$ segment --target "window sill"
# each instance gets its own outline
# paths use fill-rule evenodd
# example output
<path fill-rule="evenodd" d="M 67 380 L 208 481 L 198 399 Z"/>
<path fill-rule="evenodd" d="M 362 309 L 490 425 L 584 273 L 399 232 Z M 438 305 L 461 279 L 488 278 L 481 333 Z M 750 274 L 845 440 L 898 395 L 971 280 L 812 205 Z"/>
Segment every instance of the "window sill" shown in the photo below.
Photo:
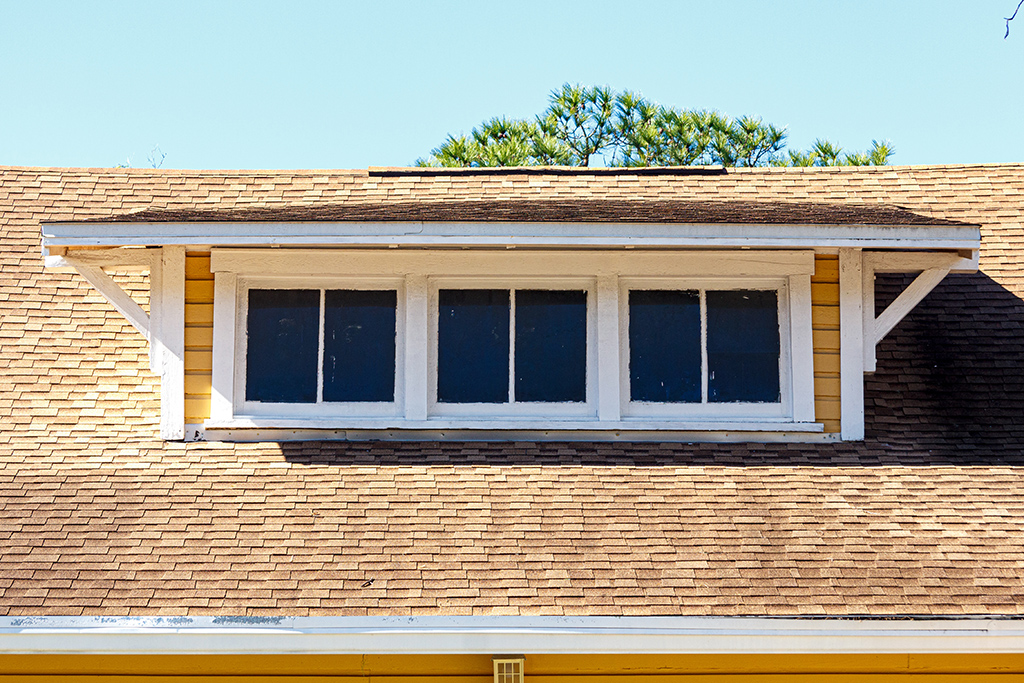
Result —
<path fill-rule="evenodd" d="M 757 421 L 628 419 L 614 422 L 602 422 L 595 420 L 502 420 L 434 419 L 419 421 L 391 419 L 299 419 L 260 417 L 240 417 L 230 420 L 205 422 L 198 438 L 209 440 L 240 441 L 333 440 L 416 440 L 529 441 L 773 441 L 792 442 L 829 440 L 833 435 L 823 433 L 822 423 L 758 419 Z"/>

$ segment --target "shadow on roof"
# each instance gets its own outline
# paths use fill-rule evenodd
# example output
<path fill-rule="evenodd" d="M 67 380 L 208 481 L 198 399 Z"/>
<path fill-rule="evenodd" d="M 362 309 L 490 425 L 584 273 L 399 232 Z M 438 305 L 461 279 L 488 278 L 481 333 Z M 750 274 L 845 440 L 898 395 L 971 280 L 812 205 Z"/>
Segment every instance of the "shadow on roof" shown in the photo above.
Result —
<path fill-rule="evenodd" d="M 878 371 L 866 378 L 866 441 L 859 443 L 807 444 L 738 444 L 521 442 L 285 442 L 278 444 L 286 461 L 303 465 L 398 466 L 514 466 L 729 467 L 1024 466 L 1024 300 L 980 271 L 974 274 L 950 276 L 878 346 Z M 910 282 L 910 276 L 878 276 L 878 311 Z"/>

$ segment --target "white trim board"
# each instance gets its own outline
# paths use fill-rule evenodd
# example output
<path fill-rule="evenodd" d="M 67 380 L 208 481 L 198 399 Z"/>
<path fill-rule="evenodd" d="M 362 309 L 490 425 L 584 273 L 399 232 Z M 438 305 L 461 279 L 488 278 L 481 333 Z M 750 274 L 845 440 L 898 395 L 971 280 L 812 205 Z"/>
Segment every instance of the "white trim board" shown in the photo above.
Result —
<path fill-rule="evenodd" d="M 839 433 L 823 433 L 819 425 L 817 429 L 804 431 L 790 430 L 787 426 L 759 431 L 723 430 L 720 424 L 713 429 L 686 431 L 675 429 L 622 430 L 590 429 L 559 429 L 555 428 L 535 429 L 333 429 L 273 428 L 240 429 L 186 425 L 187 439 L 201 441 L 247 442 L 332 440 L 361 442 L 378 440 L 416 442 L 435 442 L 448 440 L 482 442 L 572 442 L 669 443 L 830 443 L 841 441 Z"/>
<path fill-rule="evenodd" d="M 200 655 L 254 654 L 492 654 L 501 652 L 544 653 L 808 654 L 951 653 L 1024 653 L 1024 621 L 1017 619 L 914 619 L 901 621 L 858 619 L 647 617 L 410 617 L 9 617 L 0 619 L 0 654 L 167 654 Z"/>
<path fill-rule="evenodd" d="M 575 246 L 597 245 L 694 246 L 825 247 L 979 249 L 981 228 L 974 226 L 836 225 L 778 224 L 725 224 L 546 222 L 351 222 L 206 222 L 184 223 L 46 223 L 42 228 L 44 248 L 63 246 L 107 246 L 189 244 L 223 245 L 410 244 L 523 244 Z"/>
<path fill-rule="evenodd" d="M 814 422 L 810 282 L 816 264 L 812 250 L 708 250 L 703 252 L 635 249 L 613 252 L 606 250 L 341 250 L 213 248 L 210 265 L 215 277 L 212 391 L 208 438 L 250 440 L 256 432 L 294 438 L 320 430 L 320 437 L 350 438 L 355 434 L 390 438 L 408 429 L 450 439 L 453 431 L 501 434 L 532 432 L 541 438 L 558 432 L 562 437 L 578 430 L 602 439 L 635 439 L 641 432 L 664 431 L 676 433 L 674 440 L 700 440 L 699 431 L 730 433 L 732 440 L 752 440 L 756 433 L 769 438 L 822 431 L 822 424 Z M 441 405 L 435 399 L 437 292 L 448 286 L 510 289 L 578 289 L 588 292 L 587 399 L 579 404 L 520 403 Z M 398 292 L 395 401 L 384 404 L 332 404 L 319 402 L 288 405 L 245 401 L 247 292 L 254 288 L 377 288 L 384 285 Z M 778 292 L 780 399 L 769 403 L 648 403 L 629 399 L 625 295 L 632 289 L 763 289 Z M 788 290 L 791 285 L 798 294 L 791 302 Z M 805 310 L 793 313 L 793 301 Z"/>

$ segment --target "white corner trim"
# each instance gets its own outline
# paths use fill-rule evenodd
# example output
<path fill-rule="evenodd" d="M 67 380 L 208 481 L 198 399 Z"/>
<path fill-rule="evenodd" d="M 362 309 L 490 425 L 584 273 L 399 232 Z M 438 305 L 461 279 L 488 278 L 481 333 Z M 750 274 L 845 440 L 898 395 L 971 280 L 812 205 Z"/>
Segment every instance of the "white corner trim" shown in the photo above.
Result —
<path fill-rule="evenodd" d="M 235 331 L 235 321 L 237 301 L 237 276 L 233 273 L 220 273 L 215 275 L 215 288 L 213 318 L 213 345 L 214 351 L 212 365 L 210 419 L 216 421 L 232 419 L 234 415 Z"/>
<path fill-rule="evenodd" d="M 797 422 L 813 422 L 815 418 L 815 404 L 813 354 L 813 329 L 811 311 L 811 276 L 791 276 L 789 280 L 790 336 L 792 367 L 792 380 L 791 384 L 793 412 L 793 420 Z"/>
<path fill-rule="evenodd" d="M 162 255 L 159 268 L 154 268 L 154 272 L 159 272 L 159 318 L 153 321 L 152 327 L 155 332 L 151 344 L 158 339 L 161 352 L 158 371 L 161 377 L 161 437 L 167 440 L 180 440 L 184 438 L 184 364 L 185 342 L 184 338 L 185 316 L 185 248 L 181 246 L 168 246 L 161 248 Z M 157 285 L 151 280 L 151 300 L 157 291 Z"/>
<path fill-rule="evenodd" d="M 865 434 L 864 417 L 864 375 L 863 296 L 862 251 L 858 249 L 839 249 L 840 319 L 840 357 L 841 433 L 843 440 L 862 440 Z"/>
<path fill-rule="evenodd" d="M 596 335 L 597 351 L 597 388 L 598 400 L 597 413 L 599 421 L 614 422 L 621 420 L 623 405 L 629 400 L 623 390 L 628 384 L 627 369 L 621 358 L 626 337 L 626 330 L 621 328 L 619 313 L 621 307 L 619 277 L 614 274 L 597 277 L 597 331 Z"/>
<path fill-rule="evenodd" d="M 428 366 L 430 344 L 428 303 L 429 299 L 429 283 L 426 276 L 418 275 L 410 275 L 404 280 L 405 304 L 404 338 L 401 345 L 404 351 L 404 361 L 401 367 L 396 367 L 396 372 L 400 371 L 405 381 L 403 401 L 406 418 L 412 420 L 426 420 L 428 415 L 428 388 L 430 383 Z"/>
<path fill-rule="evenodd" d="M 148 315 L 114 280 L 104 273 L 101 267 L 79 263 L 74 259 L 67 260 L 81 276 L 85 279 L 135 327 L 148 340 L 150 336 L 150 320 Z"/>
<path fill-rule="evenodd" d="M 524 653 L 606 653 L 743 654 L 1024 653 L 1024 621 L 1017 619 L 910 619 L 906 620 L 763 618 L 633 617 L 410 617 L 29 617 L 0 619 L 0 654 L 96 654 L 119 655 L 162 654 L 203 655 L 276 654 L 490 654 L 513 651 Z"/>

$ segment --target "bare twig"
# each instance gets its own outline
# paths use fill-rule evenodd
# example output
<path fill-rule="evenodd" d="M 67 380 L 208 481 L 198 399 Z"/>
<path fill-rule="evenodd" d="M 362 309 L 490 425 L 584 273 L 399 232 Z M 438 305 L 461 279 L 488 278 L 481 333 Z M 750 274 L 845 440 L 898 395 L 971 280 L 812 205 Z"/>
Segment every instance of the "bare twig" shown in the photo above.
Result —
<path fill-rule="evenodd" d="M 1006 22 L 1006 32 L 1004 36 L 1004 39 L 1008 38 L 1010 26 L 1010 22 L 1014 19 L 1024 3 L 1024 0 L 1020 0 L 1014 12 L 1011 17 L 1005 18 Z"/>

